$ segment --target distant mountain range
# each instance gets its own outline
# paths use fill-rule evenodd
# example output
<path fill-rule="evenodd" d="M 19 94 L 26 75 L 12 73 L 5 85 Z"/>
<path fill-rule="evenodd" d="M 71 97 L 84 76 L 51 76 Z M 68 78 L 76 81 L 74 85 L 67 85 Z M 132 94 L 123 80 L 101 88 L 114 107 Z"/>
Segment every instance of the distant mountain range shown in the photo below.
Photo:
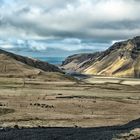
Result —
<path fill-rule="evenodd" d="M 79 54 L 74 55 L 67 57 L 65 61 L 63 62 L 62 67 L 63 69 L 71 71 L 75 71 L 86 74 L 90 74 L 107 76 L 122 77 L 133 77 L 140 78 L 140 36 L 138 36 L 131 39 L 130 39 L 126 41 L 118 42 L 114 44 L 108 49 L 102 52 L 91 53 Z"/>

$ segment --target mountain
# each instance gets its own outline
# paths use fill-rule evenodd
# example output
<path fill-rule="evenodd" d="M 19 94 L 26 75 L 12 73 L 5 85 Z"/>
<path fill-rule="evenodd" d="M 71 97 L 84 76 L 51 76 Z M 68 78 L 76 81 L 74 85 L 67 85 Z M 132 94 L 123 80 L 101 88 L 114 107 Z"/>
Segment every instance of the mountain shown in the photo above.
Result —
<path fill-rule="evenodd" d="M 41 61 L 26 57 L 18 55 L 2 50 L 0 50 L 0 75 L 3 76 L 7 75 L 8 76 L 30 76 L 37 75 L 44 72 L 61 72 L 61 70 L 57 67 L 46 62 Z"/>
<path fill-rule="evenodd" d="M 75 54 L 70 56 L 65 59 L 66 60 L 62 62 L 62 67 L 60 67 L 68 71 L 73 71 L 73 72 L 75 71 L 80 72 L 87 68 L 94 60 L 95 59 L 97 58 L 100 53 L 101 52 L 98 52 L 94 53 L 87 53 Z"/>
<path fill-rule="evenodd" d="M 131 77 L 140 78 L 140 36 L 138 36 L 131 39 L 130 39 L 126 41 L 118 42 L 114 44 L 109 48 L 106 51 L 94 53 L 92 54 L 79 54 L 70 56 L 63 62 L 62 67 L 64 69 L 72 71 L 70 70 L 72 70 L 80 72 L 86 74 L 90 74 L 107 76 L 122 77 Z"/>

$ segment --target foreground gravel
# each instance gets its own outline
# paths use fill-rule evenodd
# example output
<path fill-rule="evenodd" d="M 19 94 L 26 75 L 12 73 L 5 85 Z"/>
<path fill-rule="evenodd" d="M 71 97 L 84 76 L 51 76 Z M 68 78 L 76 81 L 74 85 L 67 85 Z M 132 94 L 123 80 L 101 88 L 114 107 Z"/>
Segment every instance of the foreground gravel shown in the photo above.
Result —
<path fill-rule="evenodd" d="M 1 128 L 0 133 L 0 140 L 110 140 L 119 135 L 122 133 L 127 133 L 134 129 L 139 128 L 140 128 L 140 119 L 137 119 L 127 124 L 120 126 L 99 127 L 93 128 L 76 128 L 78 127 L 72 128 L 18 128 L 18 126 L 15 126 L 17 127 L 13 129 L 11 128 Z"/>

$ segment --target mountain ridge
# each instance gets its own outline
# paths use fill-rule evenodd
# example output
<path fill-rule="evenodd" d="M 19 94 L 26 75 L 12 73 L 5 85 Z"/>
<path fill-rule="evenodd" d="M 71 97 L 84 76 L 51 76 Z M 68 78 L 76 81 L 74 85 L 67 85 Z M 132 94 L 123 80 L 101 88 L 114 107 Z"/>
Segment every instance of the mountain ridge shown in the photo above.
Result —
<path fill-rule="evenodd" d="M 114 43 L 111 47 L 106 50 L 102 52 L 94 53 L 90 54 L 90 56 L 88 59 L 85 59 L 81 62 L 78 57 L 79 53 L 77 56 L 76 54 L 74 59 L 73 56 L 70 56 L 63 62 L 62 67 L 67 70 L 73 70 L 82 73 L 86 74 L 101 75 L 105 76 L 124 77 L 131 77 L 140 78 L 140 36 L 138 36 L 131 39 L 127 39 L 129 40 Z M 86 55 L 88 56 L 89 54 L 81 54 L 80 59 L 84 59 L 84 55 Z"/>

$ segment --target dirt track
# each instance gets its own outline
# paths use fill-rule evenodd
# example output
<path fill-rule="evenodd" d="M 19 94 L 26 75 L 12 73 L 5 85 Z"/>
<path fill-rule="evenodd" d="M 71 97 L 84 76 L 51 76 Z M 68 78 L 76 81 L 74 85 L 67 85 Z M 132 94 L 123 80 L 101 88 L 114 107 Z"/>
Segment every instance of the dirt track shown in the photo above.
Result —
<path fill-rule="evenodd" d="M 17 129 L 19 128 L 13 129 L 7 129 L 9 128 L 0 131 L 0 136 L 1 140 L 110 140 L 117 137 L 119 135 L 123 133 L 127 133 L 136 128 L 140 128 L 140 119 L 137 119 L 127 124 L 120 126 L 101 127 L 91 128 L 29 128 Z M 139 140 L 140 137 L 137 137 L 133 136 L 133 139 L 138 140 Z"/>

